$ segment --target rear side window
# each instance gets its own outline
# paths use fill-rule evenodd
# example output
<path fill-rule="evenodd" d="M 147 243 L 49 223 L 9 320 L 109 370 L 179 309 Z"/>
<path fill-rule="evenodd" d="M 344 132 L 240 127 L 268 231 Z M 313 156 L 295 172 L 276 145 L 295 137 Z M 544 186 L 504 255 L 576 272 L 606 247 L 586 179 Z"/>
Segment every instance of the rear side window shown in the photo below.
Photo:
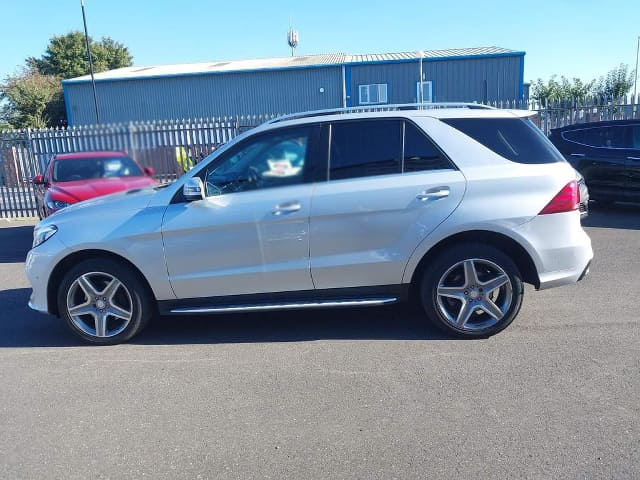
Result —
<path fill-rule="evenodd" d="M 367 120 L 365 121 L 339 122 L 331 124 L 330 170 L 329 175 L 330 180 L 343 179 L 401 173 L 402 123 L 398 120 Z"/>
<path fill-rule="evenodd" d="M 538 164 L 560 162 L 564 161 L 563 157 L 541 131 L 529 120 L 518 118 L 463 118 L 459 119 L 443 119 L 442 121 L 472 138 L 499 155 L 513 162 L 528 164 Z"/>
<path fill-rule="evenodd" d="M 404 153 L 404 172 L 410 172 L 449 169 L 455 168 L 450 162 L 418 128 L 409 122 L 405 122 Z"/>

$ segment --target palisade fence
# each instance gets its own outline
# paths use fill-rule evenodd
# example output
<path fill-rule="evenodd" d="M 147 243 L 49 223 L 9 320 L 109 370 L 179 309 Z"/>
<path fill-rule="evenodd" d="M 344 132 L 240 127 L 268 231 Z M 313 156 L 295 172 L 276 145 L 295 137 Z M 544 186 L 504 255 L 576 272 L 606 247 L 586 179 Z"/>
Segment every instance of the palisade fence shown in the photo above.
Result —
<path fill-rule="evenodd" d="M 257 115 L 193 120 L 183 120 L 73 127 L 31 130 L 16 130 L 0 132 L 0 218 L 38 216 L 32 179 L 43 172 L 54 154 L 103 150 L 126 151 L 144 167 L 153 167 L 155 178 L 162 183 L 171 182 L 184 173 L 184 166 L 196 164 L 214 150 L 239 134 L 277 116 L 275 115 Z"/>
<path fill-rule="evenodd" d="M 193 120 L 181 120 L 88 126 L 32 130 L 17 130 L 0 132 L 0 218 L 37 216 L 34 188 L 31 181 L 34 176 L 43 172 L 51 158 L 57 153 L 109 150 L 126 151 L 144 167 L 153 167 L 155 178 L 161 182 L 172 182 L 184 173 L 184 164 L 195 164 L 211 152 L 237 135 L 277 116 L 273 114 L 216 118 Z M 635 98 L 627 97 L 613 101 L 598 98 L 568 102 L 541 103 L 522 101 L 502 101 L 487 104 L 497 108 L 520 109 L 535 111 L 533 120 L 547 136 L 551 129 L 571 124 L 607 120 L 640 118 L 640 106 Z M 380 110 L 390 109 L 380 105 Z M 354 106 L 353 111 L 361 110 Z"/>

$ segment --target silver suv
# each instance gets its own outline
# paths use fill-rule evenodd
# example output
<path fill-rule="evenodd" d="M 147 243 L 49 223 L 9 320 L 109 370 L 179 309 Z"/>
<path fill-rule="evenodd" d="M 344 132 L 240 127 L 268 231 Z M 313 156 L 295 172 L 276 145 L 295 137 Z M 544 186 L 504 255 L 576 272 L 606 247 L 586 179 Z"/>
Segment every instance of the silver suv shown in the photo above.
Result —
<path fill-rule="evenodd" d="M 60 211 L 37 225 L 25 268 L 33 288 L 30 307 L 63 318 L 74 333 L 91 343 L 112 344 L 132 339 L 154 315 L 184 315 L 284 309 L 381 305 L 414 298 L 421 302 L 426 317 L 448 333 L 465 337 L 482 337 L 497 333 L 512 322 L 521 307 L 524 281 L 542 289 L 576 282 L 585 275 L 593 255 L 590 240 L 579 224 L 579 194 L 573 169 L 539 130 L 526 118 L 530 112 L 471 108 L 404 109 L 353 113 L 319 112 L 278 119 L 239 136 L 207 158 L 172 185 L 131 191 L 83 202 Z"/>

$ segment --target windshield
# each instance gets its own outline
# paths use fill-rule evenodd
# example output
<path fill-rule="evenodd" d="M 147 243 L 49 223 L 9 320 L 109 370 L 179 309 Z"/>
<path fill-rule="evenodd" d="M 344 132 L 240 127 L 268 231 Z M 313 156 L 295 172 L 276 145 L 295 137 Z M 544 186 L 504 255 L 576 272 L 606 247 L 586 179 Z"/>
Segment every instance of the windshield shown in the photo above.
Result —
<path fill-rule="evenodd" d="M 119 177 L 142 176 L 143 174 L 138 165 L 130 157 L 105 157 L 103 158 L 84 158 L 60 160 L 56 160 L 53 166 L 53 181 L 58 182 L 65 182 L 81 180 L 104 178 Z"/>

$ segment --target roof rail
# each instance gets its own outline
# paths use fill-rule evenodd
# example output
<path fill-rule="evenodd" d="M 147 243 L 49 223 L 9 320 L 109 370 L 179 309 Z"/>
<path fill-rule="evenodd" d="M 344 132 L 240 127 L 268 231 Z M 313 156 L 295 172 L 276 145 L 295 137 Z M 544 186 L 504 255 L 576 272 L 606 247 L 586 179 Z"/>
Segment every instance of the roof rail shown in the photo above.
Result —
<path fill-rule="evenodd" d="M 494 109 L 494 107 L 477 103 L 457 102 L 433 102 L 435 103 L 417 104 L 390 104 L 392 105 L 381 104 L 366 106 L 345 107 L 301 112 L 283 115 L 267 121 L 266 124 L 270 124 L 288 120 L 300 119 L 314 116 L 318 116 L 379 111 L 429 110 L 431 109 L 452 108 L 483 109 Z"/>

